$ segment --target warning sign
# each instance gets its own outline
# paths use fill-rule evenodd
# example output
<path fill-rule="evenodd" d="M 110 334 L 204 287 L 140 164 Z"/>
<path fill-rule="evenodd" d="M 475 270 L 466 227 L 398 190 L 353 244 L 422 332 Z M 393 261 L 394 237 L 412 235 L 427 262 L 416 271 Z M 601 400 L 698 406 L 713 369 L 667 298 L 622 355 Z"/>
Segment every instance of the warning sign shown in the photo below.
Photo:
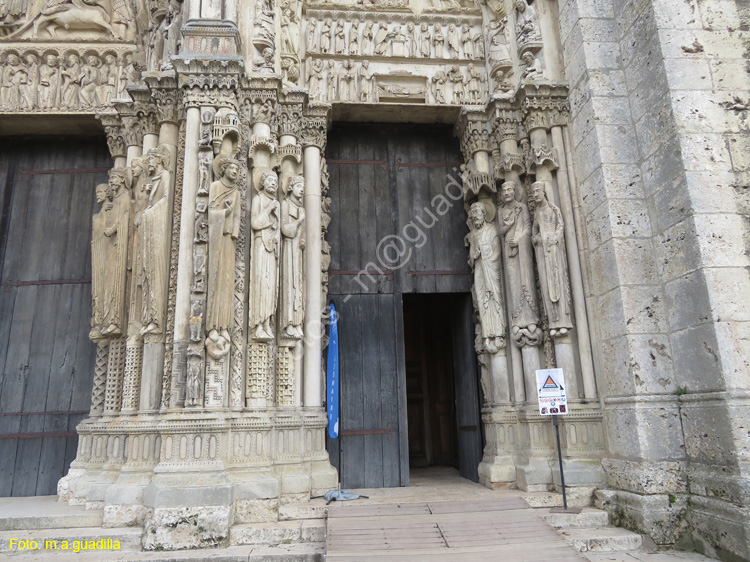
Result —
<path fill-rule="evenodd" d="M 538 392 L 539 409 L 540 415 L 563 415 L 568 413 L 568 408 L 563 370 L 561 369 L 536 370 L 536 376 Z"/>

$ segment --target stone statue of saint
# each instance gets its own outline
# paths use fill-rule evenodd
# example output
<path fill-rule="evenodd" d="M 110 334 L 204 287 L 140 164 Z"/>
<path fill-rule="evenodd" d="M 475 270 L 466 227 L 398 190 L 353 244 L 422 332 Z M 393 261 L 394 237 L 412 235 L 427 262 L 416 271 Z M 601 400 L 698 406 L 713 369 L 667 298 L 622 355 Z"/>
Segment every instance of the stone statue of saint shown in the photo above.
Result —
<path fill-rule="evenodd" d="M 517 11 L 516 20 L 516 26 L 517 44 L 522 45 L 530 42 L 541 41 L 541 36 L 539 20 L 537 12 L 533 5 L 524 0 L 516 0 L 515 6 Z"/>
<path fill-rule="evenodd" d="M 521 200 L 521 187 L 513 181 L 506 181 L 501 188 L 501 198 L 502 202 L 500 228 L 505 250 L 505 266 L 508 274 L 511 320 L 511 335 L 518 346 L 537 345 L 541 342 L 542 333 L 540 327 L 536 297 L 536 289 L 533 268 L 533 256 L 531 244 L 531 221 L 528 208 Z"/>
<path fill-rule="evenodd" d="M 289 182 L 288 193 L 281 205 L 282 262 L 281 277 L 281 325 L 284 336 L 297 339 L 302 339 L 302 326 L 304 318 L 304 276 L 303 272 L 305 240 L 304 230 L 305 212 L 303 205 L 304 185 L 304 178 L 300 176 L 293 176 Z"/>
<path fill-rule="evenodd" d="M 162 334 L 164 329 L 164 315 L 166 300 L 166 290 L 168 274 L 169 224 L 169 196 L 171 188 L 171 174 L 168 169 L 170 157 L 166 147 L 162 146 L 147 151 L 146 159 L 149 176 L 144 187 L 147 197 L 146 206 L 141 215 L 143 274 L 143 298 L 141 335 L 148 334 Z"/>
<path fill-rule="evenodd" d="M 104 231 L 107 211 L 112 209 L 111 192 L 107 184 L 96 185 L 96 202 L 102 207 L 92 218 L 92 240 L 91 244 L 92 266 L 92 285 L 91 289 L 92 303 L 92 313 L 90 339 L 96 341 L 102 338 L 104 283 L 108 258 L 107 251 L 108 240 L 104 235 Z"/>
<path fill-rule="evenodd" d="M 532 241 L 535 247 L 541 290 L 548 319 L 550 336 L 565 335 L 572 327 L 570 312 L 571 302 L 564 236 L 564 225 L 561 211 L 552 201 L 547 182 L 540 181 L 531 184 L 531 195 L 536 204 L 532 235 Z"/>
<path fill-rule="evenodd" d="M 99 335 L 104 336 L 122 335 L 125 324 L 125 300 L 131 202 L 129 193 L 125 186 L 125 170 L 113 168 L 110 172 L 101 211 L 95 216 L 92 240 L 92 286 L 92 303 L 94 307 L 94 331 L 99 328 Z M 97 201 L 101 200 L 100 185 L 97 189 Z"/>
<path fill-rule="evenodd" d="M 470 206 L 470 217 L 473 228 L 466 238 L 466 242 L 470 249 L 469 254 L 469 265 L 473 268 L 474 276 L 474 292 L 483 334 L 486 350 L 493 354 L 498 352 L 505 344 L 505 326 L 500 264 L 500 237 L 494 225 L 486 221 L 487 208 L 480 202 L 476 202 Z"/>
<path fill-rule="evenodd" d="M 252 288 L 251 328 L 253 337 L 258 340 L 273 340 L 272 319 L 276 311 L 277 296 L 278 254 L 280 215 L 280 206 L 276 197 L 278 180 L 275 171 L 266 171 L 261 175 L 259 192 L 253 199 L 251 205 L 251 226 L 253 234 L 252 247 L 252 278 L 254 282 Z"/>
<path fill-rule="evenodd" d="M 225 158 L 219 165 L 221 179 L 212 183 L 209 190 L 208 215 L 208 262 L 206 330 L 213 342 L 217 336 L 228 342 L 230 340 L 229 331 L 234 315 L 234 292 L 236 240 L 239 235 L 241 216 L 241 202 L 239 190 L 236 184 L 240 168 L 239 162 L 232 158 Z"/>
<path fill-rule="evenodd" d="M 147 203 L 148 196 L 145 190 L 145 184 L 147 179 L 145 158 L 141 157 L 133 160 L 131 166 L 126 173 L 126 178 L 129 184 L 133 200 L 132 217 L 133 215 L 130 257 L 130 266 L 132 273 L 131 287 L 129 299 L 130 303 L 128 323 L 128 335 L 138 338 L 142 313 L 143 259 L 143 240 L 142 215 Z"/>

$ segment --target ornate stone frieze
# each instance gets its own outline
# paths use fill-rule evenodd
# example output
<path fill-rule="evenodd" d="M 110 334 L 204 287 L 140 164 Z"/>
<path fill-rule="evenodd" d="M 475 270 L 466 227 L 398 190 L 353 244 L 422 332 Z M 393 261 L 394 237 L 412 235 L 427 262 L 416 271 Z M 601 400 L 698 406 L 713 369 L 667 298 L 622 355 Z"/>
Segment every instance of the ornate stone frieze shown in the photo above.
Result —
<path fill-rule="evenodd" d="M 300 137 L 300 141 L 303 146 L 315 146 L 323 150 L 325 147 L 327 135 L 328 119 L 324 116 L 306 116 L 303 120 L 302 128 Z"/>
<path fill-rule="evenodd" d="M 299 137 L 302 121 L 302 104 L 289 104 L 283 103 L 278 105 L 278 129 L 279 135 L 290 135 L 296 138 Z"/>
<path fill-rule="evenodd" d="M 21 44 L 3 45 L 0 51 L 0 113 L 48 112 L 53 113 L 90 113 L 109 107 L 112 100 L 124 94 L 126 85 L 134 81 L 133 48 L 121 45 L 97 45 L 95 49 L 90 45 L 79 44 L 67 45 L 54 44 L 44 47 Z"/>

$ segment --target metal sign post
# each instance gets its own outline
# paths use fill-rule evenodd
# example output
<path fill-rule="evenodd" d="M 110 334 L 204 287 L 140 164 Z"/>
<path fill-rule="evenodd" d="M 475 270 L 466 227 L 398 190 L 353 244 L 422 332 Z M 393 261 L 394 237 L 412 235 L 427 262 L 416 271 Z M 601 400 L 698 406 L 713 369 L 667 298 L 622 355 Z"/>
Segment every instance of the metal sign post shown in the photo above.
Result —
<path fill-rule="evenodd" d="M 563 501 L 563 511 L 574 511 L 568 509 L 563 466 L 558 416 L 568 414 L 568 405 L 565 387 L 564 374 L 562 369 L 536 370 L 537 385 L 540 415 L 547 416 L 552 416 L 553 424 L 555 428 Z"/>

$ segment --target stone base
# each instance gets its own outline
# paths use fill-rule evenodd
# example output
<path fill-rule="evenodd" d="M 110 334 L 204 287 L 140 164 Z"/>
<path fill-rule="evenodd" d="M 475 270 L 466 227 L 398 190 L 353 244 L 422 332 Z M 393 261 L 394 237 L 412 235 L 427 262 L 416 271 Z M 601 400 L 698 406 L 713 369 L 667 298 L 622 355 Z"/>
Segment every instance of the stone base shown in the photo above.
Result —
<path fill-rule="evenodd" d="M 228 546 L 234 526 L 242 526 L 247 536 L 264 536 L 265 530 L 254 531 L 256 525 L 277 525 L 280 521 L 291 522 L 285 527 L 295 527 L 300 541 L 317 542 L 317 534 L 298 522 L 323 518 L 326 512 L 317 505 L 310 505 L 310 497 L 337 487 L 339 474 L 330 464 L 324 446 L 325 412 L 317 409 L 294 412 L 196 412 L 177 414 L 89 419 L 79 425 L 79 450 L 70 472 L 58 485 L 59 499 L 72 504 L 103 507 L 105 527 L 144 526 L 143 548 L 147 550 L 171 550 Z M 257 544 L 238 541 L 232 544 Z"/>
<path fill-rule="evenodd" d="M 485 456 L 478 467 L 479 480 L 480 484 L 492 489 L 511 488 L 515 488 L 517 479 L 516 472 L 516 466 L 512 456 Z"/>

